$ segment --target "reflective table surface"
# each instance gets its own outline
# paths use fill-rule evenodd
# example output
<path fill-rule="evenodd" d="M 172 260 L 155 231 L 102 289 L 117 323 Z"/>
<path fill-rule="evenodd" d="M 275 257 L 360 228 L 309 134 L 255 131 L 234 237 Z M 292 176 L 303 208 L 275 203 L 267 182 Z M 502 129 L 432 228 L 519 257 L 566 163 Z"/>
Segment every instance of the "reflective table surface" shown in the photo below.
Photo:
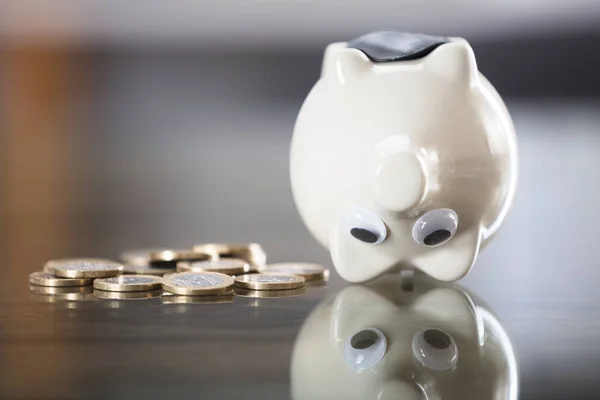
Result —
<path fill-rule="evenodd" d="M 597 228 L 600 224 L 600 144 L 598 103 L 508 103 L 517 126 L 521 165 L 519 189 L 511 212 L 494 242 L 482 252 L 472 272 L 458 284 L 445 287 L 419 280 L 411 285 L 397 274 L 367 285 L 348 285 L 333 272 L 327 286 L 308 287 L 303 294 L 281 298 L 234 297 L 204 304 L 160 297 L 137 300 L 97 299 L 92 293 L 38 294 L 31 292 L 26 278 L 50 257 L 99 256 L 115 258 L 128 248 L 160 246 L 186 247 L 201 242 L 260 242 L 272 261 L 308 261 L 331 267 L 328 254 L 308 235 L 292 203 L 287 174 L 288 133 L 299 104 L 271 103 L 267 106 L 208 105 L 200 111 L 175 109 L 145 86 L 121 89 L 119 82 L 108 83 L 118 101 L 145 115 L 145 120 L 112 118 L 111 135 L 83 137 L 74 152 L 66 155 L 72 176 L 51 184 L 72 188 L 60 218 L 40 222 L 29 235 L 20 237 L 22 225 L 11 224 L 10 249 L 0 286 L 0 399 L 236 398 L 257 399 L 382 399 L 395 398 L 464 399 L 511 398 L 518 390 L 521 399 L 600 399 L 600 308 Z M 177 140 L 165 134 L 152 111 L 155 107 L 180 116 Z M 387 340 L 383 358 L 377 360 L 378 336 L 368 332 L 351 339 L 366 328 L 377 328 Z M 178 156 L 165 161 L 160 155 L 166 147 Z M 26 204 L 39 221 L 37 201 Z M 58 243 L 55 248 L 44 247 L 49 240 Z M 136 86 L 136 78 L 129 76 L 128 84 Z M 117 113 L 119 103 L 105 113 Z M 135 91 L 138 104 L 127 96 Z M 217 127 L 210 125 L 214 120 L 225 121 Z"/>

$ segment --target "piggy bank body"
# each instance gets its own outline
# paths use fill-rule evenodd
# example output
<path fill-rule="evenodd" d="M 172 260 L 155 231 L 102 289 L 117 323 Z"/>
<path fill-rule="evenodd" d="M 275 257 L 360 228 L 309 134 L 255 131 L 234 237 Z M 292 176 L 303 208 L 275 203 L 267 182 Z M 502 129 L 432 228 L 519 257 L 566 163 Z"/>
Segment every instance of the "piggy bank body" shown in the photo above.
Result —
<path fill-rule="evenodd" d="M 377 31 L 348 43 L 333 43 L 325 51 L 321 77 L 305 100 L 297 119 L 291 146 L 290 165 L 292 191 L 300 215 L 314 237 L 330 251 L 335 268 L 344 279 L 354 282 L 366 281 L 397 267 L 416 268 L 439 280 L 453 281 L 461 278 L 470 270 L 480 250 L 493 236 L 504 219 L 513 198 L 517 177 L 517 150 L 513 124 L 501 97 L 478 70 L 472 49 L 464 39 Z"/>
<path fill-rule="evenodd" d="M 366 285 L 349 286 L 319 305 L 306 320 L 295 342 L 291 367 L 292 399 L 297 400 L 393 400 L 451 400 L 516 400 L 518 393 L 518 372 L 515 354 L 506 332 L 487 306 L 458 286 L 430 279 L 417 279 L 413 284 L 403 285 L 392 281 L 389 276 Z"/>

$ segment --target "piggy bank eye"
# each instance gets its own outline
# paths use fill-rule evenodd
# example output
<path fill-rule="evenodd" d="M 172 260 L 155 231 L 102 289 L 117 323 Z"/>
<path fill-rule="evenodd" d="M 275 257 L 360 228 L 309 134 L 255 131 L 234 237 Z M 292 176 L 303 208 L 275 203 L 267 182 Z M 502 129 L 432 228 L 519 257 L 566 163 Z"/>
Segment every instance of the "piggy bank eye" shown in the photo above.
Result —
<path fill-rule="evenodd" d="M 352 208 L 345 214 L 343 222 L 345 229 L 356 239 L 366 243 L 375 244 L 379 244 L 385 240 L 387 232 L 386 227 L 382 220 L 372 211 L 366 208 L 358 206 Z"/>
<path fill-rule="evenodd" d="M 430 211 L 425 214 L 414 223 L 412 231 L 413 239 L 417 242 L 426 246 L 433 247 L 438 246 L 445 243 L 453 237 L 456 232 L 458 223 L 458 216 L 453 210 L 445 208 Z"/>
<path fill-rule="evenodd" d="M 439 329 L 428 329 L 418 333 L 414 336 L 412 341 L 413 353 L 416 358 L 424 367 L 437 371 L 445 371 L 451 369 L 456 365 L 458 358 L 458 350 L 455 342 L 449 334 Z"/>
<path fill-rule="evenodd" d="M 371 368 L 380 362 L 385 353 L 387 344 L 385 336 L 380 330 L 373 328 L 368 328 L 360 331 L 351 336 L 344 345 L 344 358 L 347 365 L 356 370 L 363 370 Z"/>

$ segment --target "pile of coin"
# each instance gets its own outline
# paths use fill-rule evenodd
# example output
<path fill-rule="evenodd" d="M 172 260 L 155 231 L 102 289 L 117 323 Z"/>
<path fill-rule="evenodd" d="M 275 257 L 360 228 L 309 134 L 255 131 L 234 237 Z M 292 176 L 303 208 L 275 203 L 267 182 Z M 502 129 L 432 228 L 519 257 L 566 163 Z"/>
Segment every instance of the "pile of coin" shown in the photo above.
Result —
<path fill-rule="evenodd" d="M 127 251 L 121 255 L 122 263 L 104 259 L 60 259 L 47 261 L 42 271 L 29 274 L 30 290 L 35 293 L 48 293 L 93 285 L 94 297 L 106 299 L 141 299 L 162 296 L 166 303 L 178 301 L 186 303 L 199 302 L 222 302 L 235 296 L 270 298 L 294 296 L 304 293 L 306 282 L 313 284 L 328 281 L 329 271 L 320 265 L 305 263 L 289 263 L 267 264 L 265 252 L 259 244 L 224 244 L 199 244 L 190 249 L 148 249 Z M 202 301 L 194 300 L 201 297 Z"/>

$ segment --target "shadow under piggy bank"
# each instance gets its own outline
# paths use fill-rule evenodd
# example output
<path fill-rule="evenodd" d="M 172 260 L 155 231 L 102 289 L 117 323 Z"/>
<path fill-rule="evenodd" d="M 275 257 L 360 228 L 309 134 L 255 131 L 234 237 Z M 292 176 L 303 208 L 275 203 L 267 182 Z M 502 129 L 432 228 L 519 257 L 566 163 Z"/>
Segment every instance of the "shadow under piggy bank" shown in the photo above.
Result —
<path fill-rule="evenodd" d="M 291 367 L 292 398 L 296 400 L 408 399 L 512 400 L 517 398 L 518 390 L 517 364 L 511 344 L 504 329 L 488 307 L 458 285 L 435 281 L 422 274 L 406 277 L 385 276 L 372 283 L 347 287 L 320 304 L 306 320 L 296 340 Z"/>

